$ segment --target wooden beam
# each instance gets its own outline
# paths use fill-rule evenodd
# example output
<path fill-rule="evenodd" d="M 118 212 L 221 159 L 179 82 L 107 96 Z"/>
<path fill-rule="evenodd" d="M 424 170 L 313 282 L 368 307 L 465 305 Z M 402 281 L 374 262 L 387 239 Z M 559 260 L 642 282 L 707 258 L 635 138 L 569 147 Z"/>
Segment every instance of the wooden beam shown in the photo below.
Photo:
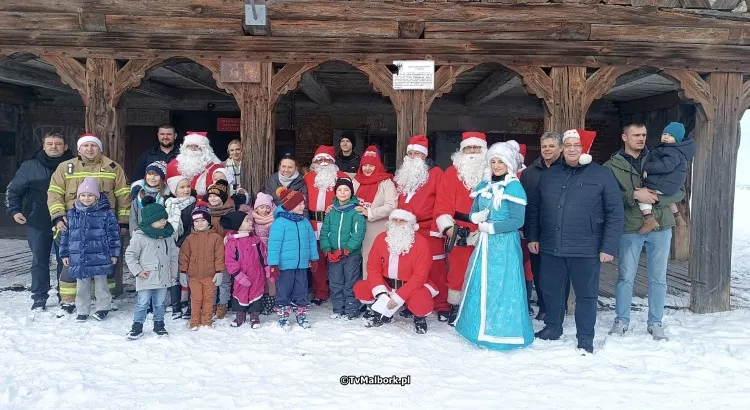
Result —
<path fill-rule="evenodd" d="M 21 85 L 37 87 L 56 91 L 69 94 L 76 94 L 75 90 L 60 81 L 60 78 L 53 74 L 21 65 L 17 63 L 8 62 L 0 67 L 0 81 Z"/>
<path fill-rule="evenodd" d="M 750 80 L 747 80 L 749 81 L 744 82 L 743 86 L 742 97 L 742 101 L 740 107 L 741 109 L 745 109 L 746 110 L 750 109 Z"/>
<path fill-rule="evenodd" d="M 513 72 L 505 70 L 501 70 L 493 73 L 485 79 L 473 89 L 466 94 L 465 101 L 466 105 L 471 106 L 475 106 L 485 104 L 516 86 L 521 85 L 520 78 Z"/>
<path fill-rule="evenodd" d="M 198 67 L 195 67 L 188 63 L 178 63 L 160 67 L 161 69 L 166 70 L 181 77 L 185 80 L 196 86 L 224 95 L 229 95 L 216 86 L 216 82 L 210 73 L 207 73 Z"/>
<path fill-rule="evenodd" d="M 112 97 L 112 105 L 117 106 L 119 99 L 124 92 L 131 88 L 136 87 L 140 84 L 147 71 L 152 68 L 161 63 L 164 60 L 161 58 L 156 58 L 152 59 L 136 59 L 128 61 L 117 73 L 116 75 L 114 87 L 114 94 Z"/>
<path fill-rule="evenodd" d="M 398 21 L 371 21 L 360 24 L 354 24 L 344 21 L 327 21 L 307 20 L 295 21 L 273 20 L 270 21 L 271 32 L 273 36 L 282 37 L 320 37 L 353 38 L 365 37 L 370 38 L 398 38 L 399 34 L 399 26 Z"/>
<path fill-rule="evenodd" d="M 435 74 L 435 85 L 433 90 L 426 90 L 425 97 L 425 117 L 435 99 L 441 97 L 442 95 L 450 92 L 458 77 L 463 73 L 473 68 L 475 66 L 471 64 L 462 64 L 464 65 L 453 66 L 445 65 L 438 68 Z"/>
<path fill-rule="evenodd" d="M 511 40 L 528 39 L 547 39 L 588 40 L 591 28 L 590 24 L 576 23 L 550 22 L 537 22 L 533 24 L 526 22 L 511 22 L 500 24 L 493 22 L 475 22 L 471 24 L 464 22 L 426 22 L 424 29 L 424 39 L 469 39 L 498 40 L 507 39 Z"/>
<path fill-rule="evenodd" d="M 24 30 L 48 30 L 79 31 L 79 17 L 77 13 L 34 13 L 12 12 L 6 12 L 0 11 L 0 27 L 12 27 Z"/>
<path fill-rule="evenodd" d="M 609 89 L 608 93 L 611 93 L 627 89 L 647 81 L 649 79 L 660 72 L 658 69 L 650 67 L 643 67 L 620 76 L 616 81 L 614 86 Z"/>
<path fill-rule="evenodd" d="M 322 105 L 329 105 L 331 102 L 331 97 L 328 89 L 310 72 L 303 74 L 299 83 L 300 90 L 315 103 Z"/>
<path fill-rule="evenodd" d="M 617 25 L 592 24 L 590 28 L 591 32 L 588 40 L 632 41 L 655 42 L 705 44 L 729 44 L 730 28 L 680 27 L 651 26 L 643 30 L 633 30 L 633 26 Z"/>
<path fill-rule="evenodd" d="M 399 38 L 411 39 L 415 39 L 422 38 L 425 28 L 425 21 L 411 21 L 407 20 L 398 22 L 399 34 Z"/>
<path fill-rule="evenodd" d="M 716 111 L 716 102 L 711 95 L 711 91 L 709 85 L 694 71 L 683 69 L 668 69 L 663 72 L 676 81 L 680 86 L 686 98 L 694 101 L 698 106 L 698 112 L 701 116 L 705 116 L 708 120 L 712 120 L 712 117 Z"/>
<path fill-rule="evenodd" d="M 174 100 L 180 100 L 184 99 L 184 95 L 183 90 L 154 81 L 143 81 L 140 86 L 131 89 L 133 92 L 148 96 L 150 97 Z"/>
<path fill-rule="evenodd" d="M 226 35 L 243 35 L 243 13 L 232 18 L 184 17 L 144 16 L 107 14 L 106 19 L 106 27 L 109 32 L 171 33 L 180 32 L 187 34 Z"/>
<path fill-rule="evenodd" d="M 40 59 L 54 66 L 62 82 L 70 86 L 71 88 L 79 93 L 84 101 L 88 99 L 87 93 L 86 76 L 86 70 L 83 65 L 73 58 L 56 56 L 41 55 Z"/>

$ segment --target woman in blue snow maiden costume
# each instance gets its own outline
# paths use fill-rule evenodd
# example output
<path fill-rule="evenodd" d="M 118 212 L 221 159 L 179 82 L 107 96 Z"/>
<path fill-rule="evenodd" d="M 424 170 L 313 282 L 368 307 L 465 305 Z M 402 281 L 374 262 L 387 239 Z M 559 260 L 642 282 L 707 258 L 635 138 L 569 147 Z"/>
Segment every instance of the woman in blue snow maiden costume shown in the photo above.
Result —
<path fill-rule="evenodd" d="M 478 345 L 497 350 L 507 350 L 528 346 L 534 341 L 534 332 L 528 312 L 519 228 L 523 227 L 526 202 L 526 195 L 516 175 L 521 160 L 518 144 L 514 141 L 493 144 L 486 155 L 490 166 L 485 172 L 484 181 L 477 185 L 471 195 L 475 199 L 470 214 L 471 221 L 479 225 L 479 233 L 474 251 L 470 260 L 455 328 L 461 336 Z"/>

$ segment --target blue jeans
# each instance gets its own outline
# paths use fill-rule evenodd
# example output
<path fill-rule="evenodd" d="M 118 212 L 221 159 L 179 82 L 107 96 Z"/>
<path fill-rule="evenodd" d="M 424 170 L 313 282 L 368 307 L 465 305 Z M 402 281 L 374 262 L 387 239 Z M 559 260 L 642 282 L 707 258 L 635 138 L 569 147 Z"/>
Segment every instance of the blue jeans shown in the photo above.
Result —
<path fill-rule="evenodd" d="M 144 324 L 149 305 L 151 304 L 153 308 L 153 316 L 154 322 L 163 322 L 166 307 L 165 304 L 166 295 L 168 290 L 167 288 L 163 288 L 159 289 L 143 290 L 137 292 L 136 301 L 136 309 L 134 315 L 134 322 Z"/>
<path fill-rule="evenodd" d="M 622 235 L 620 243 L 619 254 L 618 278 L 615 289 L 616 299 L 616 320 L 628 324 L 630 320 L 630 311 L 633 292 L 633 284 L 637 271 L 642 250 L 645 244 L 647 255 L 648 301 L 648 325 L 662 322 L 667 289 L 666 280 L 667 268 L 672 235 L 672 228 L 659 231 L 652 231 L 644 235 L 637 233 L 627 233 Z"/>

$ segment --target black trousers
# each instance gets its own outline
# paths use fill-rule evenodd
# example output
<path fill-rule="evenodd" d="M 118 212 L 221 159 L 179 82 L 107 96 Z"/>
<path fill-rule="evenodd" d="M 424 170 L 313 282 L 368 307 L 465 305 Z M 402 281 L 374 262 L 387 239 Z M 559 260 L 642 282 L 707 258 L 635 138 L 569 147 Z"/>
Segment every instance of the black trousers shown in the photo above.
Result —
<path fill-rule="evenodd" d="M 35 301 L 46 301 L 51 286 L 50 277 L 50 257 L 53 241 L 53 235 L 51 229 L 42 229 L 30 226 L 27 226 L 27 239 L 29 247 L 32 252 L 31 279 L 31 287 L 32 299 Z M 57 267 L 58 278 L 63 266 L 60 260 Z"/>
<path fill-rule="evenodd" d="M 263 302 L 262 298 L 255 301 L 246 306 L 240 305 L 239 301 L 236 298 L 232 297 L 233 304 L 233 308 L 235 312 L 239 312 L 260 313 L 263 307 Z"/>

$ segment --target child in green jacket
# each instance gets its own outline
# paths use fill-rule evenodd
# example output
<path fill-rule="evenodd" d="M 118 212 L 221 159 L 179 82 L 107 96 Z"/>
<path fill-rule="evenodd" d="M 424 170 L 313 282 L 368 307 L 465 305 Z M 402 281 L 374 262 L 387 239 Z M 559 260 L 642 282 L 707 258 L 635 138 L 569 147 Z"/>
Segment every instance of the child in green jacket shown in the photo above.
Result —
<path fill-rule="evenodd" d="M 332 208 L 325 218 L 321 229 L 320 240 L 320 246 L 328 260 L 328 274 L 333 310 L 332 318 L 342 318 L 354 319 L 359 315 L 361 303 L 354 297 L 353 286 L 362 277 L 360 268 L 362 259 L 361 248 L 365 235 L 366 222 L 363 216 L 354 210 L 359 205 L 359 201 L 353 194 L 353 185 L 351 180 L 347 178 L 339 178 L 335 186 L 336 198 L 334 198 Z"/>

